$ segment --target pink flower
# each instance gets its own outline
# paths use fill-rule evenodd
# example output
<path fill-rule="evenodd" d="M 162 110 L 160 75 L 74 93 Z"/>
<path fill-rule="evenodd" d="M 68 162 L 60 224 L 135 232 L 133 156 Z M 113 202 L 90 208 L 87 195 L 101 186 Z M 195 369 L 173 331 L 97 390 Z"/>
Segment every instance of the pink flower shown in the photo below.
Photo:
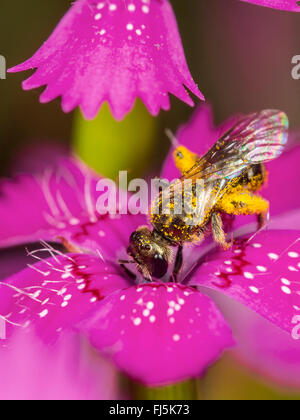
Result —
<path fill-rule="evenodd" d="M 250 3 L 258 5 L 272 8 L 282 10 L 284 10 L 296 12 L 300 12 L 300 7 L 297 1 L 295 0 L 240 0 Z"/>
<path fill-rule="evenodd" d="M 230 324 L 237 341 L 238 345 L 233 351 L 233 357 L 253 372 L 257 373 L 265 380 L 267 379 L 273 385 L 285 386 L 299 390 L 300 386 L 300 340 L 294 339 L 300 336 L 300 316 L 295 313 L 293 334 L 287 334 L 283 332 L 274 325 L 243 306 L 231 300 L 223 301 L 218 300 L 218 304 L 222 310 Z"/>
<path fill-rule="evenodd" d="M 116 399 L 121 398 L 118 394 L 118 379 L 116 371 L 105 361 L 100 359 L 96 360 L 91 358 L 87 351 L 82 354 L 79 337 L 75 335 L 67 335 L 61 340 L 50 347 L 44 344 L 33 334 L 24 334 L 20 333 L 13 336 L 8 348 L 0 348 L 0 400 L 83 400 Z"/>
<path fill-rule="evenodd" d="M 38 68 L 30 78 L 23 82 L 23 88 L 27 90 L 48 85 L 39 100 L 44 103 L 62 96 L 62 107 L 65 112 L 69 112 L 79 105 L 86 119 L 93 119 L 97 114 L 103 102 L 108 101 L 115 119 L 121 119 L 133 108 L 136 98 L 141 98 L 151 114 L 157 115 L 161 109 L 170 110 L 169 92 L 191 106 L 193 102 L 186 91 L 185 86 L 199 98 L 205 99 L 191 77 L 185 58 L 175 17 L 168 0 L 116 0 L 112 1 L 77 0 L 49 38 L 32 58 L 9 70 L 15 72 Z"/>
<path fill-rule="evenodd" d="M 46 343 L 55 342 L 63 332 L 74 329 L 87 336 L 97 350 L 108 357 L 126 374 L 148 385 L 166 384 L 201 375 L 227 349 L 235 344 L 230 327 L 213 300 L 208 296 L 213 292 L 241 303 L 274 324 L 286 333 L 291 334 L 295 326 L 292 322 L 300 307 L 298 282 L 300 253 L 300 220 L 297 211 L 300 198 L 294 194 L 295 182 L 299 175 L 299 165 L 292 165 L 299 157 L 299 147 L 287 152 L 281 159 L 270 164 L 270 182 L 264 194 L 271 200 L 272 222 L 268 231 L 261 232 L 249 241 L 253 231 L 253 226 L 243 226 L 232 249 L 225 252 L 220 250 L 208 240 L 200 247 L 185 250 L 184 265 L 178 284 L 157 282 L 137 285 L 119 266 L 118 259 L 125 257 L 130 234 L 139 226 L 147 222 L 145 217 L 132 215 L 100 216 L 95 211 L 97 196 L 96 190 L 97 176 L 76 160 L 64 159 L 58 163 L 58 168 L 48 169 L 37 177 L 25 175 L 12 182 L 4 181 L 1 188 L 0 215 L 1 223 L 0 246 L 4 247 L 39 240 L 53 241 L 60 237 L 73 246 L 73 252 L 66 255 L 43 241 L 42 250 L 30 253 L 38 262 L 0 284 L 0 316 L 6 320 L 8 337 L 19 326 L 33 328 Z M 201 154 L 228 128 L 229 121 L 217 129 L 213 128 L 210 108 L 202 107 L 196 114 L 191 123 L 181 129 L 178 136 L 180 143 Z M 175 170 L 169 156 L 162 175 L 173 179 Z M 285 187 L 284 200 L 278 196 L 279 177 Z M 204 142 L 197 142 L 199 131 L 203 137 Z M 41 255 L 50 257 L 41 261 Z"/>
<path fill-rule="evenodd" d="M 30 59 L 10 69 L 10 73 L 37 69 L 33 75 L 23 82 L 23 90 L 29 90 L 43 86 L 47 86 L 40 98 L 41 103 L 47 103 L 58 97 L 62 97 L 62 108 L 67 113 L 79 106 L 87 119 L 95 118 L 103 102 L 108 101 L 115 119 L 121 120 L 133 108 L 136 98 L 141 98 L 152 115 L 157 115 L 161 109 L 170 110 L 169 92 L 189 105 L 194 105 L 185 88 L 187 88 L 200 99 L 205 99 L 193 80 L 187 65 L 175 17 L 168 0 L 115 0 L 111 2 L 107 0 L 77 0 L 58 25 L 50 37 Z M 299 7 L 294 0 L 257 0 L 252 3 L 283 10 L 299 11 Z"/>

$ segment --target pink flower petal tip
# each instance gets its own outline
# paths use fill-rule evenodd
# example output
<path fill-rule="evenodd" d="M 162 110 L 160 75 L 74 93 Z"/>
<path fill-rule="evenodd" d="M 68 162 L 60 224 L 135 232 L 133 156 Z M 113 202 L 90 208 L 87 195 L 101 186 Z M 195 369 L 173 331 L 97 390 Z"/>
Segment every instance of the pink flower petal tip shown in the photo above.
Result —
<path fill-rule="evenodd" d="M 298 1 L 294 0 L 240 0 L 242 1 L 258 5 L 275 9 L 282 10 L 297 12 L 300 12 L 300 6 Z"/>
<path fill-rule="evenodd" d="M 157 115 L 161 109 L 170 110 L 169 92 L 191 106 L 195 105 L 184 87 L 204 101 L 204 97 L 193 80 L 187 65 L 175 17 L 168 0 L 131 0 L 127 2 L 120 0 L 109 1 L 77 0 L 49 38 L 35 54 L 32 58 L 8 71 L 18 72 L 37 68 L 36 72 L 28 79 L 23 82 L 23 89 L 28 90 L 47 85 L 39 100 L 45 103 L 61 96 L 63 111 L 69 112 L 79 105 L 86 119 L 95 118 L 103 102 L 108 101 L 114 117 L 120 121 L 134 107 L 135 99 L 140 97 L 152 115 Z"/>

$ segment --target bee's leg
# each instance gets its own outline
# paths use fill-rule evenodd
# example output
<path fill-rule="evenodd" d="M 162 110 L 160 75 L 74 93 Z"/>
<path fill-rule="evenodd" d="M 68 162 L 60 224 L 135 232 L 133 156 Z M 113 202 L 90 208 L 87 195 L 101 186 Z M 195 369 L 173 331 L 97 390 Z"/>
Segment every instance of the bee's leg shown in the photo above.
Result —
<path fill-rule="evenodd" d="M 133 280 L 136 280 L 136 275 L 126 267 L 124 263 L 120 263 L 120 266 L 125 272 L 129 277 L 130 278 Z"/>
<path fill-rule="evenodd" d="M 181 245 L 179 245 L 177 252 L 174 266 L 173 271 L 171 278 L 171 281 L 173 278 L 173 281 L 177 282 L 177 278 L 180 271 L 182 267 L 183 263 L 183 246 Z"/>
<path fill-rule="evenodd" d="M 259 230 L 263 229 L 267 224 L 269 216 L 269 213 L 267 212 L 262 212 L 264 213 L 260 213 L 257 215 L 258 229 Z"/>
<path fill-rule="evenodd" d="M 232 245 L 233 244 L 227 242 L 225 233 L 223 229 L 223 224 L 222 219 L 220 213 L 213 213 L 211 217 L 211 221 L 212 231 L 215 242 L 216 242 L 225 250 L 229 249 Z"/>

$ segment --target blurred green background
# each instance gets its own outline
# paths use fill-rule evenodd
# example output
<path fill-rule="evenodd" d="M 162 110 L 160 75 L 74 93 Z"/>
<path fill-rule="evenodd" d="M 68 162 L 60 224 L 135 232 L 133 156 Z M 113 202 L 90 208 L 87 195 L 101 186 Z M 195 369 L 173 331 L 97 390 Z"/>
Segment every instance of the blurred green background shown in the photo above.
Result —
<path fill-rule="evenodd" d="M 234 0 L 172 0 L 183 41 L 188 63 L 195 80 L 206 97 L 213 105 L 217 123 L 235 112 L 248 112 L 266 108 L 278 108 L 287 112 L 293 128 L 300 128 L 300 81 L 291 79 L 292 57 L 300 53 L 300 15 L 261 8 Z M 172 98 L 172 110 L 167 113 L 163 112 L 155 119 L 149 116 L 141 102 L 124 122 L 118 123 L 112 119 L 106 106 L 94 122 L 85 122 L 78 111 L 68 115 L 62 112 L 58 100 L 46 105 L 39 104 L 38 97 L 42 89 L 26 92 L 21 91 L 21 81 L 31 74 L 8 74 L 6 80 L 0 80 L 0 175 L 8 175 L 13 167 L 15 157 L 30 144 L 45 144 L 52 142 L 75 147 L 83 159 L 103 174 L 115 177 L 119 169 L 128 169 L 133 176 L 157 173 L 170 145 L 164 133 L 166 127 L 176 131 L 177 127 L 188 119 L 193 110 L 176 99 Z M 71 0 L 2 0 L 0 19 L 0 54 L 6 57 L 8 67 L 18 64 L 31 56 L 47 37 L 71 4 Z M 244 399 L 257 398 L 282 398 L 293 395 L 265 385 L 227 358 L 214 367 L 207 376 L 206 398 Z"/>

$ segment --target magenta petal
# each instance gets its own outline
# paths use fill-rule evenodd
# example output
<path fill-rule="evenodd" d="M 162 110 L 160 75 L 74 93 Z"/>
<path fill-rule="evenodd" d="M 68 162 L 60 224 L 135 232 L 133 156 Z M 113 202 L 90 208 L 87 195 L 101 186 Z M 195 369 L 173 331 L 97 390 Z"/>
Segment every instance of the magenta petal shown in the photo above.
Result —
<path fill-rule="evenodd" d="M 285 153 L 278 159 L 268 164 L 269 176 L 268 184 L 263 191 L 263 196 L 269 200 L 270 200 L 270 211 L 271 215 L 281 214 L 292 210 L 300 208 L 300 197 L 297 192 L 297 186 L 295 186 L 295 180 L 300 179 L 300 168 L 299 164 L 300 158 L 300 146 L 296 146 Z M 281 185 L 284 189 L 284 195 L 278 193 L 278 186 Z"/>
<path fill-rule="evenodd" d="M 242 1 L 266 7 L 270 7 L 270 8 L 289 11 L 300 12 L 300 6 L 298 5 L 296 0 L 240 0 Z"/>
<path fill-rule="evenodd" d="M 9 279 L 4 283 L 0 283 L 0 318 L 6 322 L 6 332 L 9 336 L 14 329 L 35 327 L 39 335 L 47 342 L 54 341 L 63 330 L 73 328 L 75 324 L 85 318 L 97 303 L 113 292 L 128 286 L 127 282 L 114 267 L 105 263 L 99 258 L 83 254 L 69 255 L 56 255 L 55 250 L 49 248 L 47 252 L 53 257 L 28 268 Z"/>
<path fill-rule="evenodd" d="M 190 121 L 180 128 L 176 136 L 179 144 L 186 147 L 193 152 L 201 156 L 205 154 L 213 145 L 232 125 L 236 118 L 236 117 L 230 118 L 218 127 L 214 126 L 212 106 L 208 104 L 202 104 L 197 107 Z M 180 176 L 179 172 L 174 163 L 173 154 L 173 149 L 171 149 L 167 157 L 160 177 L 172 180 Z"/>
<path fill-rule="evenodd" d="M 22 84 L 26 90 L 48 85 L 41 97 L 41 102 L 48 102 L 61 95 L 64 112 L 72 111 L 76 106 L 80 106 L 86 118 L 91 119 L 95 117 L 104 101 L 108 101 L 115 118 L 122 119 L 132 108 L 137 97 L 141 98 L 151 114 L 157 115 L 160 109 L 168 110 L 170 106 L 168 93 L 172 93 L 192 107 L 193 103 L 184 86 L 201 99 L 205 99 L 192 79 L 187 65 L 175 17 L 168 0 L 150 0 L 146 2 L 135 0 L 128 2 L 121 0 L 96 2 L 92 0 L 78 0 L 58 25 L 54 32 L 32 58 L 9 70 L 15 72 L 37 68 L 36 72 Z"/>
<path fill-rule="evenodd" d="M 139 224 L 145 224 L 145 217 L 128 215 L 99 215 L 96 210 L 96 203 L 101 194 L 96 187 L 100 178 L 79 161 L 75 159 L 62 159 L 57 162 L 57 167 L 46 167 L 43 172 L 35 176 L 29 175 L 23 175 L 14 181 L 3 180 L 0 184 L 0 217 L 1 221 L 0 242 L 0 247 L 11 246 L 28 242 L 35 242 L 41 239 L 49 241 L 62 237 L 79 246 L 101 252 L 106 257 L 113 258 L 119 249 L 127 245 L 129 236 Z"/>
<path fill-rule="evenodd" d="M 81 328 L 89 337 L 93 345 L 113 359 L 117 366 L 131 377 L 148 385 L 159 385 L 182 380 L 199 375 L 213 362 L 219 357 L 222 351 L 234 344 L 230 329 L 215 304 L 208 298 L 195 290 L 177 285 L 152 283 L 130 288 L 124 291 L 117 292 L 106 299 L 96 307 L 89 320 L 83 323 Z"/>
<path fill-rule="evenodd" d="M 190 281 L 190 285 L 205 286 L 218 291 L 244 304 L 281 328 L 291 334 L 294 328 L 292 321 L 300 305 L 299 275 L 300 271 L 300 231 L 269 231 L 260 233 L 250 242 L 241 239 L 227 252 L 221 251 L 212 253 L 193 275 Z"/>
<path fill-rule="evenodd" d="M 62 340 L 52 346 L 46 346 L 33 334 L 26 334 L 18 333 L 10 342 L 8 348 L 0 348 L 0 401 L 7 400 L 83 400 L 116 399 L 120 397 L 118 393 L 118 380 L 116 371 L 104 360 L 92 358 L 87 352 L 80 352 L 80 342 L 79 337 L 71 335 L 64 336 Z"/>
<path fill-rule="evenodd" d="M 229 301 L 225 314 L 233 330 L 238 343 L 237 347 L 234 351 L 235 356 L 249 368 L 257 372 L 272 381 L 290 387 L 300 388 L 300 311 L 297 316 L 295 310 L 294 338 L 289 334 L 283 332 L 278 328 L 272 324 L 241 305 L 234 305 Z M 298 340 L 295 339 L 297 335 Z"/>
<path fill-rule="evenodd" d="M 297 209 L 297 210 L 285 213 L 273 218 L 270 223 L 270 225 L 271 229 L 278 230 L 300 230 L 300 209 Z"/>

